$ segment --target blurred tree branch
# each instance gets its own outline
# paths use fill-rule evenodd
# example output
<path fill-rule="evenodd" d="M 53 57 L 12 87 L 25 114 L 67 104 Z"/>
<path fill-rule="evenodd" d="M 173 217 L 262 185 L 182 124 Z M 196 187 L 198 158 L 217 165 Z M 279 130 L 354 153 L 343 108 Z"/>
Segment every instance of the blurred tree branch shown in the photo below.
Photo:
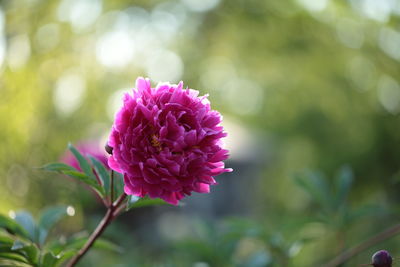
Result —
<path fill-rule="evenodd" d="M 339 265 L 345 262 L 351 258 L 365 250 L 370 247 L 387 239 L 392 237 L 397 234 L 400 233 L 400 224 L 397 224 L 393 226 L 374 236 L 368 239 L 356 246 L 340 254 L 336 257 L 327 263 L 322 265 L 322 266 L 329 267 L 334 267 Z"/>

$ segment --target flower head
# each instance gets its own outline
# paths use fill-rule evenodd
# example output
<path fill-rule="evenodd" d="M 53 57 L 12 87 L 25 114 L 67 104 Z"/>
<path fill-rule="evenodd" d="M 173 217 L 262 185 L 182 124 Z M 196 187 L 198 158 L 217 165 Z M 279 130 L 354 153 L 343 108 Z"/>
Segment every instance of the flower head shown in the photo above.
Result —
<path fill-rule="evenodd" d="M 222 148 L 221 138 L 227 135 L 220 124 L 223 117 L 216 111 L 212 110 L 206 96 L 198 97 L 199 92 L 192 89 L 183 89 L 183 82 L 173 85 L 166 83 L 160 84 L 155 88 L 151 88 L 150 79 L 138 78 L 132 95 L 127 93 L 124 95 L 122 108 L 117 112 L 108 143 L 112 150 L 112 155 L 109 159 L 109 166 L 113 169 L 124 174 L 125 194 L 143 197 L 147 195 L 152 198 L 161 198 L 170 203 L 175 205 L 184 197 L 192 192 L 206 193 L 210 192 L 210 185 L 217 184 L 213 177 L 232 170 L 224 168 L 223 160 L 228 158 L 228 151 Z"/>

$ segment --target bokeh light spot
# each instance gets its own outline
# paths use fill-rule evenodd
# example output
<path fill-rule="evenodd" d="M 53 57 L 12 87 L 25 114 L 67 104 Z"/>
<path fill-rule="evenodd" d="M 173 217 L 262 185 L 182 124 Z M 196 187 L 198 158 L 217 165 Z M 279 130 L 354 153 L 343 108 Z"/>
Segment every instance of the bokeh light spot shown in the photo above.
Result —
<path fill-rule="evenodd" d="M 389 56 L 397 60 L 400 60 L 400 33 L 390 28 L 381 28 L 379 35 L 379 39 L 378 42 L 379 46 L 382 50 L 385 53 Z"/>
<path fill-rule="evenodd" d="M 214 8 L 219 4 L 220 0 L 182 0 L 183 4 L 185 4 L 189 10 L 197 12 L 203 12 L 208 11 Z"/>
<path fill-rule="evenodd" d="M 28 179 L 26 171 L 24 170 L 22 166 L 15 164 L 11 166 L 9 170 L 8 170 L 6 183 L 9 190 L 13 194 L 19 197 L 23 197 L 28 193 L 29 187 L 29 179 Z"/>
<path fill-rule="evenodd" d="M 9 45 L 7 53 L 7 60 L 8 64 L 12 70 L 16 70 L 24 66 L 27 62 L 30 56 L 31 51 L 29 38 L 26 34 L 23 34 L 12 37 L 9 41 Z"/>
<path fill-rule="evenodd" d="M 336 27 L 338 39 L 345 45 L 348 47 L 353 48 L 360 48 L 362 45 L 364 41 L 364 33 L 361 25 L 355 21 L 350 19 L 340 19 L 337 23 Z"/>
<path fill-rule="evenodd" d="M 400 110 L 400 87 L 397 81 L 395 80 L 391 77 L 387 75 L 385 75 L 380 78 L 378 85 L 378 94 L 379 100 L 383 107 L 389 112 L 393 114 L 398 114 Z"/>
<path fill-rule="evenodd" d="M 69 115 L 77 109 L 80 105 L 84 94 L 86 89 L 86 83 L 84 78 L 80 74 L 76 73 L 66 73 L 59 78 L 57 82 L 56 86 L 54 90 L 53 99 L 54 105 L 59 114 L 64 115 Z"/>
<path fill-rule="evenodd" d="M 164 49 L 159 49 L 158 51 L 154 51 L 147 60 L 146 64 L 146 68 L 147 76 L 152 77 L 152 80 L 157 82 L 160 81 L 165 81 L 178 82 L 183 74 L 184 65 L 180 57 L 175 53 L 171 51 Z"/>
<path fill-rule="evenodd" d="M 0 67 L 1 67 L 4 61 L 6 48 L 6 43 L 4 34 L 5 22 L 5 16 L 3 11 L 0 7 Z"/>
<path fill-rule="evenodd" d="M 56 47 L 59 42 L 60 36 L 60 32 L 59 25 L 55 23 L 52 23 L 44 25 L 43 26 L 39 28 L 35 36 L 35 39 L 37 46 L 40 50 L 47 51 L 52 49 Z"/>
<path fill-rule="evenodd" d="M 135 44 L 133 39 L 127 31 L 121 30 L 105 33 L 98 41 L 96 45 L 96 57 L 100 63 L 107 67 L 123 67 L 127 65 L 132 59 L 134 55 L 135 49 Z"/>
<path fill-rule="evenodd" d="M 131 89 L 127 88 L 125 88 L 114 92 L 109 98 L 107 102 L 107 114 L 110 120 L 113 120 L 116 112 L 121 108 L 123 96 L 126 93 L 130 92 Z"/>
<path fill-rule="evenodd" d="M 57 14 L 60 21 L 68 21 L 72 26 L 74 31 L 79 32 L 83 31 L 90 27 L 97 19 L 100 15 L 102 11 L 102 2 L 99 0 L 63 0 L 59 5 Z"/>
<path fill-rule="evenodd" d="M 73 206 L 68 206 L 66 210 L 67 215 L 70 216 L 74 216 L 75 214 L 75 210 Z"/>
<path fill-rule="evenodd" d="M 15 219 L 16 218 L 16 214 L 14 210 L 10 210 L 8 213 L 8 215 L 11 219 Z"/>
<path fill-rule="evenodd" d="M 312 12 L 318 12 L 322 11 L 327 7 L 328 1 L 329 0 L 297 0 L 303 7 Z"/>

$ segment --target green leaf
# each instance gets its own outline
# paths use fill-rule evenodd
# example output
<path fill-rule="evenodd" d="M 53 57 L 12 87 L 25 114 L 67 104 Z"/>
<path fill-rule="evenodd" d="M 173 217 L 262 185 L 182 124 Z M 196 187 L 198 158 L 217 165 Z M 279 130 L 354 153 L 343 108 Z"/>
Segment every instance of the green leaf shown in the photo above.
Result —
<path fill-rule="evenodd" d="M 253 267 L 263 267 L 268 266 L 273 262 L 272 257 L 268 252 L 263 250 L 259 250 L 252 254 L 240 265 L 238 266 Z"/>
<path fill-rule="evenodd" d="M 69 149 L 73 154 L 77 160 L 81 168 L 87 176 L 95 181 L 96 181 L 96 178 L 93 173 L 90 165 L 85 158 L 72 144 L 68 144 L 68 147 Z"/>
<path fill-rule="evenodd" d="M 13 234 L 26 238 L 29 238 L 29 235 L 27 231 L 20 225 L 14 220 L 10 218 L 3 215 L 0 215 L 0 228 L 1 228 L 5 229 Z"/>
<path fill-rule="evenodd" d="M 77 250 L 64 250 L 66 251 L 62 251 L 58 256 L 57 254 L 58 259 L 56 265 L 54 266 L 59 266 L 64 262 L 72 258 L 77 252 Z"/>
<path fill-rule="evenodd" d="M 214 248 L 207 243 L 199 240 L 189 239 L 183 239 L 182 241 L 178 241 L 175 245 L 175 246 L 178 250 L 183 252 L 188 255 L 192 254 L 196 257 L 208 259 L 213 258 L 216 252 L 215 252 Z"/>
<path fill-rule="evenodd" d="M 9 247 L 11 249 L 12 246 L 14 242 L 14 239 L 9 236 L 5 235 L 4 233 L 0 233 L 0 247 Z"/>
<path fill-rule="evenodd" d="M 62 241 L 54 242 L 47 248 L 50 250 L 56 255 L 69 250 L 78 251 L 86 242 L 89 237 L 87 233 L 79 233 L 74 236 L 65 241 L 66 240 Z M 109 241 L 102 238 L 98 238 L 100 239 L 97 239 L 93 246 L 94 248 L 112 251 L 115 252 L 119 252 L 119 253 L 123 251 L 123 249 L 117 245 Z"/>
<path fill-rule="evenodd" d="M 50 163 L 43 166 L 42 169 L 46 170 L 47 171 L 63 172 L 68 171 L 79 171 L 73 167 L 63 163 L 55 162 L 57 163 Z"/>
<path fill-rule="evenodd" d="M 107 170 L 102 163 L 95 158 L 91 156 L 89 156 L 90 159 L 94 167 L 97 174 L 100 179 L 105 190 L 105 194 L 108 195 L 110 194 L 110 176 Z"/>
<path fill-rule="evenodd" d="M 94 248 L 104 250 L 113 252 L 122 253 L 124 252 L 124 250 L 123 248 L 108 240 L 99 238 L 101 239 L 97 239 L 94 244 Z"/>
<path fill-rule="evenodd" d="M 113 171 L 114 173 L 114 190 L 115 194 L 113 195 L 119 196 L 124 193 L 124 179 L 123 174 L 119 173 L 120 172 Z"/>
<path fill-rule="evenodd" d="M 126 202 L 127 200 L 126 210 L 130 210 L 140 198 L 141 197 L 130 195 L 129 194 L 127 198 Z"/>
<path fill-rule="evenodd" d="M 345 226 L 358 220 L 364 219 L 367 217 L 376 217 L 374 218 L 380 217 L 384 217 L 386 212 L 381 206 L 374 205 L 371 205 L 367 206 L 363 206 L 347 213 L 344 219 L 343 225 Z"/>
<path fill-rule="evenodd" d="M 26 244 L 19 240 L 16 240 L 13 244 L 11 248 L 11 250 L 18 250 L 23 248 Z"/>
<path fill-rule="evenodd" d="M 152 199 L 148 197 L 141 198 L 136 196 L 129 195 L 127 199 L 127 206 L 126 210 L 132 209 L 133 208 L 137 208 L 149 206 L 160 205 L 172 205 L 159 198 Z"/>
<path fill-rule="evenodd" d="M 337 208 L 338 208 L 344 204 L 350 191 L 353 180 L 353 174 L 351 168 L 348 166 L 343 166 L 340 170 L 338 175 L 335 180 L 336 184 L 336 194 L 335 203 Z"/>
<path fill-rule="evenodd" d="M 115 252 L 122 253 L 123 249 L 117 245 L 113 243 L 112 242 L 102 238 L 98 238 L 93 245 L 93 248 L 105 250 Z M 87 241 L 88 237 L 83 237 L 76 239 L 65 247 L 68 249 L 74 249 L 79 250 Z"/>
<path fill-rule="evenodd" d="M 85 166 L 86 169 L 88 167 L 90 171 L 88 175 L 86 172 L 84 174 L 73 167 L 63 163 L 51 163 L 46 165 L 41 168 L 48 171 L 55 171 L 69 176 L 73 178 L 75 178 L 88 185 L 96 191 L 99 195 L 103 196 L 104 194 L 104 190 L 98 182 L 92 171 L 90 166 L 87 161 L 83 158 L 83 156 L 79 154 L 81 156 L 85 163 L 81 163 Z M 78 153 L 79 153 L 76 149 L 74 150 Z M 77 160 L 79 161 L 78 157 Z M 83 170 L 82 166 L 81 167 Z"/>
<path fill-rule="evenodd" d="M 30 263 L 35 264 L 38 262 L 38 258 L 40 253 L 38 248 L 32 243 L 25 243 L 19 240 L 16 240 L 13 244 L 11 248 L 11 251 L 15 251 L 19 252 L 26 257 L 26 258 Z"/>
<path fill-rule="evenodd" d="M 295 180 L 299 186 L 303 188 L 313 199 L 316 202 L 323 208 L 330 211 L 332 207 L 332 199 L 330 191 L 328 186 L 326 182 L 326 178 L 320 174 L 315 172 L 310 172 L 306 175 L 302 176 L 295 176 Z"/>
<path fill-rule="evenodd" d="M 11 248 L 12 248 L 14 243 L 16 239 L 16 237 L 6 232 L 2 231 L 0 233 L 0 252 L 12 252 Z"/>
<path fill-rule="evenodd" d="M 28 234 L 28 237 L 31 241 L 36 242 L 37 240 L 37 227 L 34 220 L 32 216 L 29 212 L 23 211 L 16 213 L 15 220 L 19 225 L 23 227 Z"/>
<path fill-rule="evenodd" d="M 94 180 L 83 173 L 75 171 L 64 171 L 63 173 L 73 178 L 75 178 L 88 185 L 92 188 L 97 191 L 99 195 L 104 196 L 104 189 L 100 186 L 96 180 Z"/>
<path fill-rule="evenodd" d="M 52 267 L 57 266 L 58 262 L 60 259 L 60 257 L 56 256 L 50 251 L 50 252 L 45 253 L 43 257 L 42 256 L 41 265 L 39 266 L 44 267 Z"/>
<path fill-rule="evenodd" d="M 0 255 L 0 260 L 2 260 L 6 259 L 22 263 L 29 263 L 25 257 L 17 253 L 9 252 L 1 252 Z M 2 264 L 1 266 L 3 266 Z"/>
<path fill-rule="evenodd" d="M 1 259 L 1 255 L 0 258 L 0 266 L 3 267 L 32 267 L 32 265 L 30 264 L 25 263 L 13 260 L 7 260 Z"/>
<path fill-rule="evenodd" d="M 39 244 L 43 245 L 51 228 L 63 217 L 67 215 L 67 206 L 54 206 L 56 207 L 51 207 L 44 210 L 41 215 L 39 221 L 38 225 L 39 229 Z"/>

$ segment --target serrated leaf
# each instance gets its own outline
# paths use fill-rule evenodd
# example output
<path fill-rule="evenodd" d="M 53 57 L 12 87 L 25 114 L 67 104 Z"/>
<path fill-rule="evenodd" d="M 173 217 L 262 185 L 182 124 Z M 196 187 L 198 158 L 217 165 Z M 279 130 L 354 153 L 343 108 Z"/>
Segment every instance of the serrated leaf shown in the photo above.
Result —
<path fill-rule="evenodd" d="M 148 197 L 139 198 L 139 197 L 129 195 L 127 201 L 127 210 L 134 208 L 138 208 L 142 207 L 160 205 L 171 205 L 163 200 L 158 198 L 153 199 Z"/>
<path fill-rule="evenodd" d="M 31 241 L 36 242 L 37 240 L 37 227 L 34 220 L 32 216 L 29 212 L 23 211 L 19 211 L 21 212 L 17 212 L 14 220 L 28 233 L 28 237 Z"/>
<path fill-rule="evenodd" d="M 57 163 L 50 163 L 43 166 L 42 169 L 46 170 L 47 171 L 63 172 L 66 171 L 78 171 L 78 170 L 71 166 L 63 163 L 55 162 Z"/>
<path fill-rule="evenodd" d="M 87 176 L 93 180 L 96 181 L 96 178 L 93 173 L 90 165 L 83 155 L 71 144 L 67 144 L 69 149 L 73 154 L 77 160 L 79 164 L 80 167 Z"/>
<path fill-rule="evenodd" d="M 39 229 L 39 244 L 43 245 L 51 228 L 63 217 L 67 215 L 67 206 L 57 206 L 55 207 L 51 207 L 44 210 L 41 215 L 39 221 L 38 225 Z"/>
<path fill-rule="evenodd" d="M 29 235 L 27 231 L 20 225 L 14 220 L 10 218 L 3 215 L 0 215 L 0 228 L 6 229 L 8 231 L 16 235 L 20 236 L 24 238 L 29 238 Z"/>
<path fill-rule="evenodd" d="M 96 172 L 102 183 L 103 188 L 104 186 L 105 194 L 108 196 L 110 193 L 110 176 L 107 170 L 102 163 L 95 158 L 91 156 L 89 156 L 90 159 L 94 167 Z"/>

